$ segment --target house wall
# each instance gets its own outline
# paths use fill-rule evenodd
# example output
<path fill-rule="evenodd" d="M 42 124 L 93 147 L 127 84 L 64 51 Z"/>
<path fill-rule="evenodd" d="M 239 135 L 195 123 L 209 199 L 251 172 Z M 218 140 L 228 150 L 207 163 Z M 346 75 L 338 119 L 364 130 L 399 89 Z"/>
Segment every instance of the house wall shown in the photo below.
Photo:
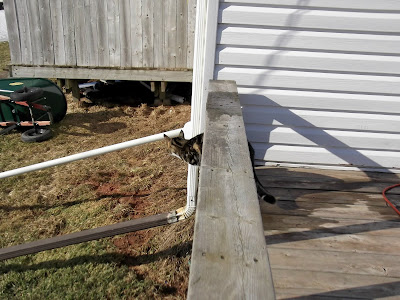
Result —
<path fill-rule="evenodd" d="M 21 75 L 43 74 L 55 67 L 61 78 L 71 76 L 80 77 L 76 69 L 97 68 L 101 70 L 107 68 L 126 70 L 132 69 L 137 70 L 191 71 L 193 63 L 193 56 L 196 0 L 72 0 L 68 1 L 58 0 L 6 0 L 5 5 L 13 71 Z M 59 68 L 75 68 L 75 70 L 62 72 Z M 82 71 L 82 78 L 86 78 L 86 72 Z M 126 72 L 112 73 L 116 76 Z"/>
<path fill-rule="evenodd" d="M 242 104 L 247 136 L 255 148 L 257 161 L 263 164 L 268 163 L 302 164 L 321 166 L 351 166 L 376 169 L 400 168 L 400 2 L 389 0 L 376 1 L 370 0 L 334 1 L 314 0 L 223 0 L 219 2 L 214 79 L 227 80 L 236 80 Z"/>

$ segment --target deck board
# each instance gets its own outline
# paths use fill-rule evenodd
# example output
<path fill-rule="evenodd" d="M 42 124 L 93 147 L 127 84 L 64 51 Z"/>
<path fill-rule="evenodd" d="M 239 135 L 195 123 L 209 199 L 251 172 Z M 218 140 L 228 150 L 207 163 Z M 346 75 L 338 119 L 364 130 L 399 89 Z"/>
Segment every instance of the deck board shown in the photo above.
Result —
<path fill-rule="evenodd" d="M 370 173 L 347 171 L 322 170 L 287 168 L 263 167 L 257 169 L 257 174 L 263 183 L 278 200 L 276 205 L 260 203 L 265 234 L 277 299 L 343 299 L 400 298 L 400 218 L 383 200 L 381 192 L 384 187 L 400 182 L 400 176 L 396 174 Z M 400 197 L 400 188 L 392 191 L 390 197 Z"/>

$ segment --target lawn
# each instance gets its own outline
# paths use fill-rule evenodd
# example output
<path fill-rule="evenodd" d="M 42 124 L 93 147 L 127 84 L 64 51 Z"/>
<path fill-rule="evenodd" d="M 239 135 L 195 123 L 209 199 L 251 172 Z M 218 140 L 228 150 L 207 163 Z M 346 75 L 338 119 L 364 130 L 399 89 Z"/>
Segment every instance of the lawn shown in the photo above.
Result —
<path fill-rule="evenodd" d="M 186 164 L 168 155 L 164 143 L 160 141 L 64 165 L 0 180 L 0 247 L 4 247 L 115 223 L 131 219 L 170 211 L 186 205 Z M 187 289 L 193 226 L 193 217 L 186 221 L 171 225 L 42 252 L 0 262 L 0 299 L 185 299 Z M 19 132 L 0 137 L 0 172 L 112 144 L 182 127 L 190 119 L 190 105 L 152 107 L 147 105 L 133 106 L 113 104 L 80 107 L 68 94 L 68 111 L 66 117 L 53 127 L 54 137 L 42 143 L 26 144 L 21 141 Z"/>
<path fill-rule="evenodd" d="M 9 43 L 7 42 L 0 42 L 0 72 L 8 68 L 8 64 L 10 63 L 10 58 Z"/>

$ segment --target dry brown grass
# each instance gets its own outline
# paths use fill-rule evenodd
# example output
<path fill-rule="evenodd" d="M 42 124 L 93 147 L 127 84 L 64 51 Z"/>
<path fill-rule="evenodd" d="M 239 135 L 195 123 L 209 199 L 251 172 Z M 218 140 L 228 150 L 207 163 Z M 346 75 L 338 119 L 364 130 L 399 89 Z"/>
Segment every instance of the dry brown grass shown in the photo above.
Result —
<path fill-rule="evenodd" d="M 90 228 L 169 211 L 185 205 L 186 197 L 186 178 L 187 166 L 181 161 L 168 155 L 163 142 L 156 142 L 57 167 L 2 180 L 0 187 L 0 230 L 2 237 L 0 243 L 2 247 Z M 102 240 L 45 252 L 0 263 L 0 298 L 12 295 L 20 299 L 28 298 L 33 289 L 37 295 L 40 299 L 56 297 L 67 298 L 89 297 L 119 299 L 142 298 L 185 298 L 188 280 L 189 263 L 193 225 L 193 218 L 185 222 Z M 0 170 L 7 170 L 153 134 L 182 127 L 190 118 L 190 105 L 151 107 L 144 105 L 139 107 L 119 106 L 110 107 L 100 106 L 80 107 L 68 97 L 69 111 L 64 119 L 53 127 L 55 135 L 50 141 L 33 144 L 21 143 L 18 132 L 1 138 L 0 149 L 1 153 Z M 60 269 L 66 274 L 70 271 L 70 275 L 60 276 Z M 21 282 L 18 288 L 11 283 L 16 281 Z"/>

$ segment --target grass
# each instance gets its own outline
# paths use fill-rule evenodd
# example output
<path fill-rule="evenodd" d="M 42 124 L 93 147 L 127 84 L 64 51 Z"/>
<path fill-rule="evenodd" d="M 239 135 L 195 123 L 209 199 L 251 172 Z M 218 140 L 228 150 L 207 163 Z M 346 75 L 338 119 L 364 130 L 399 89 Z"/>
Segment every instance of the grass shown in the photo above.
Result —
<path fill-rule="evenodd" d="M 10 62 L 10 58 L 9 43 L 7 42 L 0 42 L 0 72 L 4 70 L 8 70 L 8 66 Z"/>
<path fill-rule="evenodd" d="M 4 247 L 115 223 L 127 220 L 169 211 L 185 205 L 186 197 L 186 164 L 168 155 L 163 142 L 156 142 L 65 165 L 0 180 L 0 246 Z M 185 298 L 188 279 L 190 253 L 194 219 L 190 220 L 172 225 L 70 246 L 0 262 L 0 299 L 178 299 Z M 80 107 L 68 96 L 68 112 L 65 118 L 53 127 L 54 137 L 46 142 L 27 144 L 20 141 L 20 133 L 14 132 L 6 136 L 0 136 L 0 172 L 160 132 L 182 127 L 190 115 L 190 105 L 152 108 L 145 105 L 134 107 L 117 105 Z"/>
<path fill-rule="evenodd" d="M 106 242 L 92 242 L 85 245 L 78 245 L 44 254 L 38 254 L 35 258 L 25 257 L 6 262 L 0 269 L 2 275 L 0 293 L 1 299 L 75 299 L 79 298 L 88 299 L 122 299 L 138 297 L 146 294 L 152 282 L 145 279 L 139 279 L 133 270 L 126 265 L 122 255 L 111 255 L 107 250 Z"/>

